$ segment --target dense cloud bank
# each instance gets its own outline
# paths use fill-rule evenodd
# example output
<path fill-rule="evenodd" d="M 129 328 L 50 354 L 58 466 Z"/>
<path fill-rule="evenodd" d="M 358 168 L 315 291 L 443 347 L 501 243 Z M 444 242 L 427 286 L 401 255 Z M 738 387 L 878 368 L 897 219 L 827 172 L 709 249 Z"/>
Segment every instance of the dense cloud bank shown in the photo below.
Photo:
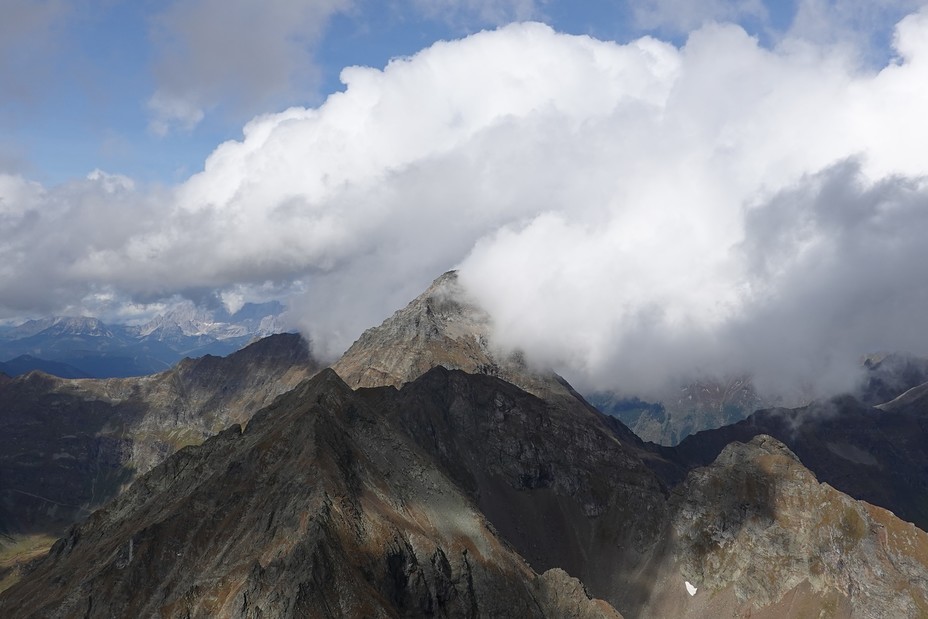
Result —
<path fill-rule="evenodd" d="M 692 33 L 682 48 L 647 37 L 624 45 L 556 33 L 540 23 L 517 24 L 431 47 L 380 69 L 345 68 L 345 88 L 316 109 L 295 108 L 253 119 L 240 140 L 219 145 L 201 172 L 175 188 L 140 191 L 127 179 L 98 172 L 83 181 L 47 189 L 16 176 L 0 177 L 0 303 L 7 314 L 112 305 L 128 297 L 138 303 L 218 289 L 229 298 L 291 293 L 292 314 L 323 350 L 334 355 L 449 268 L 460 265 L 462 282 L 498 321 L 500 342 L 525 349 L 531 359 L 556 365 L 584 387 L 645 387 L 695 371 L 751 371 L 769 387 L 808 383 L 829 390 L 846 384 L 861 352 L 899 348 L 928 354 L 928 268 L 928 182 L 928 122 L 928 10 L 906 17 L 896 29 L 896 59 L 881 69 L 862 68 L 848 50 L 791 40 L 766 50 L 737 26 L 710 24 Z"/>

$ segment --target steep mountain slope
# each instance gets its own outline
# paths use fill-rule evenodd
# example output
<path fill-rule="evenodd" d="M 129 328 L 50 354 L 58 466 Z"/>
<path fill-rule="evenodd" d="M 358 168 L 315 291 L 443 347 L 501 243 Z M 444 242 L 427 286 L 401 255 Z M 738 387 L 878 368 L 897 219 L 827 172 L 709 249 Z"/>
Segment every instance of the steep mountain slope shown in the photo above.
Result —
<path fill-rule="evenodd" d="M 285 334 L 266 338 L 226 358 L 207 357 L 184 361 L 165 373 L 139 378 L 95 380 L 64 380 L 35 372 L 0 385 L 0 466 L 0 534 L 59 532 L 117 494 L 121 487 L 184 445 L 197 443 L 229 425 L 246 421 L 250 415 L 318 370 L 306 344 L 298 336 Z"/>
<path fill-rule="evenodd" d="M 631 447 L 642 448 L 642 441 L 624 425 L 605 420 L 602 414 L 586 402 L 564 379 L 547 369 L 529 367 L 519 353 L 505 353 L 491 345 L 491 320 L 488 314 L 468 298 L 455 271 L 449 271 L 435 280 L 427 290 L 378 326 L 366 330 L 332 367 L 351 388 L 388 386 L 399 387 L 414 380 L 436 366 L 496 377 L 512 384 L 565 410 L 601 425 L 605 423 Z M 652 458 L 652 451 L 641 448 L 639 456 Z"/>
<path fill-rule="evenodd" d="M 594 595 L 605 598 L 628 616 L 651 613 L 657 617 L 666 600 L 655 598 L 652 580 L 662 574 L 668 558 L 686 550 L 669 544 L 667 531 L 678 525 L 680 503 L 662 501 L 662 479 L 671 483 L 682 479 L 687 468 L 711 463 L 734 436 L 698 459 L 688 457 L 687 450 L 660 449 L 641 444 L 622 424 L 591 413 L 589 407 L 566 383 L 547 373 L 529 368 L 516 357 L 502 358 L 489 343 L 489 318 L 465 298 L 452 272 L 440 277 L 425 293 L 377 327 L 366 332 L 334 367 L 353 385 L 404 384 L 398 415 L 404 427 L 439 461 L 448 475 L 468 490 L 499 532 L 539 570 L 558 565 L 581 579 Z M 491 395 L 473 387 L 475 377 L 462 386 L 459 374 L 434 370 L 411 382 L 429 364 L 499 377 L 541 398 L 545 403 L 535 405 L 498 390 Z M 805 608 L 824 608 L 848 596 L 832 586 L 810 592 Z M 785 592 L 772 587 L 761 605 L 774 608 Z M 750 488 L 729 488 L 730 498 L 750 502 Z M 769 550 L 759 546 L 743 551 L 749 556 L 761 556 Z M 733 394 L 750 398 L 752 391 L 735 384 Z M 810 473 L 803 483 L 818 485 Z M 807 556 L 797 553 L 793 560 L 802 562 Z M 791 549 L 799 553 L 808 551 L 799 545 Z M 834 538 L 841 531 L 827 529 Z M 683 591 L 678 581 L 672 591 Z M 832 449 L 847 455 L 840 445 Z M 789 572 L 792 580 L 803 574 Z M 724 517 L 737 520 L 737 512 Z"/>
<path fill-rule="evenodd" d="M 715 430 L 701 432 L 685 440 L 669 455 L 687 468 L 708 464 L 732 441 L 746 442 L 756 435 L 768 434 L 785 443 L 818 478 L 849 495 L 888 509 L 901 518 L 928 530 L 928 453 L 924 448 L 928 435 L 928 398 L 917 389 L 880 409 L 866 406 L 849 396 L 797 409 L 772 409 L 757 412 L 741 422 Z"/>
<path fill-rule="evenodd" d="M 495 535 L 482 516 L 417 446 L 370 410 L 334 373 L 327 369 L 253 418 L 244 434 L 236 425 L 200 446 L 184 449 L 144 477 L 116 501 L 59 541 L 30 577 L 0 596 L 0 613 L 10 615 L 153 616 L 173 617 L 516 616 L 620 617 L 609 605 L 587 599 L 580 585 L 558 570 L 538 576 Z"/>
<path fill-rule="evenodd" d="M 402 309 L 396 312 L 379 326 L 366 330 L 332 367 L 351 388 L 392 385 L 398 387 L 411 381 L 437 366 L 498 377 L 538 396 L 576 398 L 572 388 L 554 374 L 527 367 L 519 353 L 507 354 L 490 346 L 491 322 L 488 314 L 470 300 L 459 282 L 456 271 L 449 271 L 435 280 L 428 289 Z"/>
<path fill-rule="evenodd" d="M 536 574 L 550 562 L 586 572 L 590 593 L 616 603 L 625 617 L 919 617 L 928 606 L 928 535 L 882 510 L 851 499 L 815 479 L 786 448 L 768 436 L 729 446 L 711 466 L 693 471 L 667 498 L 655 491 L 643 466 L 629 461 L 615 438 L 559 418 L 544 402 L 498 379 L 437 368 L 397 391 L 389 387 L 352 392 L 328 369 L 254 416 L 243 434 L 237 425 L 200 446 L 186 447 L 143 477 L 115 501 L 72 530 L 29 575 L 0 596 L 0 614 L 58 616 L 549 616 L 617 616 L 606 604 L 589 600 L 569 569 Z"/>
<path fill-rule="evenodd" d="M 389 388 L 361 390 L 360 395 L 386 415 L 432 456 L 437 466 L 470 495 L 497 530 L 539 571 L 559 567 L 581 580 L 595 596 L 606 599 L 622 612 L 649 588 L 645 569 L 653 554 L 666 518 L 666 489 L 640 456 L 636 446 L 627 444 L 582 407 L 564 408 L 559 401 L 545 401 L 497 378 L 436 368 L 403 387 L 397 395 Z"/>
<path fill-rule="evenodd" d="M 870 619 L 925 616 L 928 611 L 928 534 L 902 521 L 885 510 L 851 498 L 818 481 L 783 444 L 768 436 L 758 435 L 747 444 L 733 443 L 726 447 L 711 466 L 693 471 L 671 496 L 672 525 L 666 536 L 666 562 L 657 573 L 655 592 L 641 615 L 647 617 L 753 617 L 758 618 L 857 617 Z M 684 593 L 686 582 L 697 588 L 694 596 Z"/>

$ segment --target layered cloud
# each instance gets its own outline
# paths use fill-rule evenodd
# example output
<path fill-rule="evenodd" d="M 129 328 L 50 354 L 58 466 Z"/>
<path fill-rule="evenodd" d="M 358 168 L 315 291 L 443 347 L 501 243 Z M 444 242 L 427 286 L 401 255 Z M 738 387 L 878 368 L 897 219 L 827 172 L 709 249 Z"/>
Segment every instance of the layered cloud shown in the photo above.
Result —
<path fill-rule="evenodd" d="M 584 387 L 643 388 L 695 372 L 751 371 L 766 385 L 781 388 L 805 381 L 826 391 L 846 385 L 858 354 L 879 349 L 907 349 L 928 354 L 928 332 L 921 324 L 928 300 L 927 248 L 918 240 L 928 228 L 928 161 L 923 154 L 928 138 L 928 11 L 904 18 L 895 31 L 896 59 L 875 71 L 845 48 L 796 41 L 766 49 L 737 26 L 710 23 L 693 32 L 682 47 L 646 37 L 624 45 L 557 33 L 542 24 L 517 24 L 431 47 L 380 69 L 353 67 L 341 73 L 346 87 L 317 108 L 295 108 L 253 119 L 241 139 L 218 146 L 199 175 L 162 192 L 135 189 L 126 179 L 101 174 L 50 190 L 11 176 L 0 178 L 0 288 L 6 313 L 60 307 L 70 299 L 132 299 L 139 302 L 212 289 L 239 298 L 251 291 L 301 291 L 291 299 L 294 315 L 322 352 L 337 354 L 370 325 L 404 304 L 444 270 L 457 266 L 470 293 L 494 314 L 501 344 L 525 349 L 530 359 L 556 366 Z"/>
<path fill-rule="evenodd" d="M 50 53 L 56 41 L 55 30 L 68 16 L 70 6 L 60 0 L 6 0 L 0 8 L 0 101 L 0 113 L 7 102 L 31 101 L 35 96 L 40 84 L 51 75 L 50 66 L 52 57 Z"/>
<path fill-rule="evenodd" d="M 419 12 L 431 19 L 441 19 L 449 22 L 453 25 L 480 23 L 494 25 L 501 25 L 516 20 L 528 20 L 539 16 L 541 8 L 548 0 L 413 0 L 412 3 Z"/>
<path fill-rule="evenodd" d="M 761 0 L 705 0 L 701 2 L 692 2 L 685 0 L 644 0 L 631 4 L 632 14 L 638 26 L 646 30 L 662 30 L 674 33 L 688 33 L 708 22 L 719 21 L 728 21 L 737 22 L 744 19 L 752 19 L 764 22 L 768 17 L 767 9 Z"/>
<path fill-rule="evenodd" d="M 206 112 L 221 105 L 237 113 L 252 113 L 285 100 L 308 96 L 315 91 L 315 68 L 312 53 L 330 17 L 352 7 L 352 0 L 267 0 L 258 4 L 247 0 L 190 0 L 172 3 L 154 19 L 152 33 L 157 58 L 154 70 L 158 88 L 148 102 L 151 119 L 150 127 L 155 133 L 164 134 L 174 128 L 191 129 L 203 119 Z"/>

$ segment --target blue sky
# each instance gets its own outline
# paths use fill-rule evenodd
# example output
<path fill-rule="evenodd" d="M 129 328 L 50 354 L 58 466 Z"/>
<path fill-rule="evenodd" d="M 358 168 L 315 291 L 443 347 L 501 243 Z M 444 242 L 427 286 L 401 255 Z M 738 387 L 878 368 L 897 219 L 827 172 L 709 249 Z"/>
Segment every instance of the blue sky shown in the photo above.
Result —
<path fill-rule="evenodd" d="M 311 338 L 320 356 L 335 357 L 361 333 L 415 296 L 447 268 L 459 268 L 466 288 L 495 318 L 500 346 L 518 348 L 589 387 L 610 387 L 622 379 L 638 385 L 702 370 L 756 373 L 772 386 L 814 380 L 832 390 L 846 384 L 862 353 L 903 349 L 927 355 L 928 225 L 928 121 L 928 7 L 918 0 L 863 0 L 571 2 L 556 0 L 186 0 L 181 2 L 110 0 L 2 0 L 0 12 L 0 322 L 60 313 L 139 323 L 186 299 L 237 304 L 278 299 L 289 305 L 288 320 Z"/>
<path fill-rule="evenodd" d="M 338 77 L 342 67 L 355 64 L 382 68 L 392 57 L 410 55 L 440 39 L 451 39 L 521 18 L 542 20 L 559 31 L 624 42 L 648 33 L 682 44 L 689 28 L 706 19 L 734 19 L 767 45 L 775 45 L 791 28 L 800 8 L 797 2 L 682 2 L 675 0 L 644 2 L 496 0 L 382 1 L 361 0 L 284 2 L 291 5 L 326 5 L 309 18 L 319 27 L 300 44 L 302 53 L 287 76 L 264 83 L 266 95 L 252 99 L 241 95 L 253 86 L 246 80 L 237 85 L 225 80 L 207 106 L 204 118 L 193 127 L 176 126 L 162 135 L 152 130 L 150 100 L 164 80 L 158 71 L 174 68 L 163 60 L 180 49 L 184 37 L 169 38 L 173 27 L 162 22 L 177 7 L 200 5 L 221 31 L 226 10 L 250 3 L 175 3 L 115 0 L 7 0 L 8 29 L 16 35 L 0 48 L 0 169 L 22 173 L 48 185 L 83 176 L 96 168 L 127 175 L 142 182 L 177 183 L 200 169 L 207 155 L 223 140 L 240 138 L 242 124 L 257 113 L 277 111 L 291 105 L 318 105 L 326 95 L 342 88 Z M 908 2 L 859 3 L 873 5 L 864 12 L 849 2 L 804 2 L 824 14 L 831 13 L 835 31 L 846 35 L 866 18 L 868 30 L 858 30 L 874 42 L 868 53 L 879 59 L 890 53 L 887 45 L 893 22 L 918 3 Z M 254 45 L 261 47 L 260 37 L 300 37 L 300 30 L 277 22 L 255 38 Z M 281 59 L 271 55 L 258 60 L 272 64 Z M 667 16 L 677 14 L 682 24 Z"/>

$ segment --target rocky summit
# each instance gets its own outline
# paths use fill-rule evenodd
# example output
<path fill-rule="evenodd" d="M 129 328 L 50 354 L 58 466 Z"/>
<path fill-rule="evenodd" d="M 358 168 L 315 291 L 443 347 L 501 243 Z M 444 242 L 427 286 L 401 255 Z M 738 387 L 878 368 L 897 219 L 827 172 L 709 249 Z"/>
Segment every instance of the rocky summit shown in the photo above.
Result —
<path fill-rule="evenodd" d="M 423 295 L 365 334 L 331 368 L 320 371 L 306 358 L 263 375 L 252 359 L 238 375 L 224 360 L 189 361 L 172 370 L 178 376 L 198 364 L 216 365 L 184 412 L 165 403 L 133 419 L 167 420 L 205 432 L 229 426 L 211 438 L 158 459 L 123 492 L 67 530 L 46 556 L 30 561 L 0 597 L 0 617 L 634 617 L 649 618 L 788 617 L 924 617 L 928 611 L 928 536 L 919 528 L 822 480 L 806 467 L 804 453 L 763 432 L 727 435 L 700 433 L 673 449 L 644 443 L 617 420 L 598 413 L 558 376 L 491 347 L 491 319 L 466 297 L 453 272 L 440 277 Z M 868 414 L 918 414 L 924 393 L 915 391 Z M 63 416 L 76 405 L 63 388 L 49 392 L 48 421 Z M 833 454 L 862 458 L 848 437 L 835 434 Z M 37 375 L 0 385 L 0 393 L 42 378 Z M 137 388 L 138 403 L 159 390 Z M 167 376 L 152 380 L 168 388 Z"/>
<path fill-rule="evenodd" d="M 818 480 L 785 445 L 766 435 L 755 436 L 748 444 L 735 442 L 728 445 L 710 466 L 694 470 L 670 497 L 671 523 L 664 537 L 666 560 L 656 574 L 654 593 L 643 616 L 658 617 L 762 617 L 777 618 L 830 617 L 891 618 L 924 616 L 928 607 L 928 534 L 883 509 L 851 498 Z M 695 593 L 685 596 L 681 581 L 694 587 Z"/>
<path fill-rule="evenodd" d="M 670 453 L 683 469 L 710 463 L 733 441 L 747 442 L 759 434 L 771 435 L 786 444 L 819 479 L 852 496 L 890 510 L 903 519 L 928 530 L 928 455 L 924 448 L 928 435 L 928 384 L 911 389 L 890 402 L 875 407 L 866 405 L 852 396 L 844 396 L 796 409 L 777 408 L 758 411 L 743 421 L 714 430 L 701 432 L 686 439 Z"/>
<path fill-rule="evenodd" d="M 564 396 L 575 399 L 575 393 L 565 381 L 551 372 L 532 371 L 518 352 L 506 352 L 491 345 L 492 322 L 489 315 L 471 300 L 459 282 L 457 271 L 449 271 L 435 280 L 427 290 L 378 326 L 367 330 L 332 367 L 350 387 L 400 386 L 411 381 L 436 366 L 499 377 L 541 397 Z"/>

